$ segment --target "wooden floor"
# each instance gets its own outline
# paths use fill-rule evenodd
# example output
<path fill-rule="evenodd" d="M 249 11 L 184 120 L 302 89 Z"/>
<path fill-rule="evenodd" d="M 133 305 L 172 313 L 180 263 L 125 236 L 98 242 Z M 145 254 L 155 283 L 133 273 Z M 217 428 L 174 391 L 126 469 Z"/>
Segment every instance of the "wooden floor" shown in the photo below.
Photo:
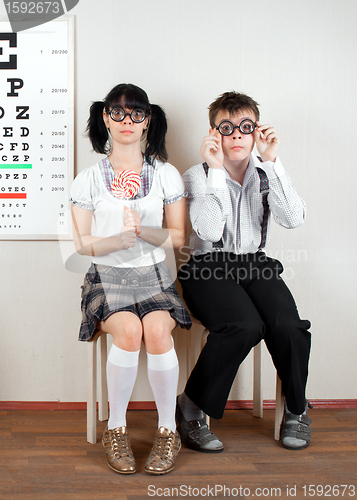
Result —
<path fill-rule="evenodd" d="M 144 465 L 151 446 L 157 420 L 156 411 L 131 411 L 128 415 L 128 423 L 132 446 L 137 462 L 137 474 L 126 476 L 115 473 L 107 465 L 101 442 L 93 446 L 86 442 L 86 411 L 0 411 L 0 500 L 138 500 L 153 498 L 251 498 L 255 497 L 272 498 L 329 498 L 357 498 L 357 493 L 350 485 L 357 489 L 357 409 L 335 410 L 313 409 L 309 413 L 312 418 L 313 439 L 309 448 L 302 451 L 290 451 L 282 448 L 280 443 L 273 440 L 274 410 L 265 410 L 263 419 L 253 418 L 251 410 L 227 411 L 222 421 L 211 421 L 211 427 L 225 444 L 225 451 L 220 454 L 203 454 L 182 447 L 174 470 L 165 476 L 151 476 L 144 472 Z M 99 423 L 98 434 L 99 439 L 106 423 Z M 330 486 L 339 485 L 339 489 L 330 490 Z"/>

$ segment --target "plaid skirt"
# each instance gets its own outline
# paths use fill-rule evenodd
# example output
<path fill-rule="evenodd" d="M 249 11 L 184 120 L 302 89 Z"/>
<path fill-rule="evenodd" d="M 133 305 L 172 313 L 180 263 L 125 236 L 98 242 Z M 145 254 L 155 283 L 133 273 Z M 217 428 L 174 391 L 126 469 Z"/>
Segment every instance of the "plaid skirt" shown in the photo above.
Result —
<path fill-rule="evenodd" d="M 189 329 L 192 325 L 190 317 L 179 296 L 175 286 L 169 269 L 165 261 L 152 266 L 133 268 L 120 268 L 102 265 L 92 264 L 85 277 L 82 287 L 82 299 L 81 303 L 82 319 L 78 340 L 87 341 L 93 337 L 96 326 L 96 320 L 102 322 L 115 312 L 128 311 L 132 312 L 142 319 L 144 315 L 157 310 L 168 310 L 173 317 L 181 327 Z"/>

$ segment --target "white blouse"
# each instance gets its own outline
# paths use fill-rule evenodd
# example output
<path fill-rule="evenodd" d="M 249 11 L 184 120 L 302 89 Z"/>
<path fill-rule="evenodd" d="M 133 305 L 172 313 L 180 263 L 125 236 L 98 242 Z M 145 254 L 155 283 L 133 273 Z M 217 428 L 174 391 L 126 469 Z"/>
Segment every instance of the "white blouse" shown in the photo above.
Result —
<path fill-rule="evenodd" d="M 185 188 L 180 173 L 173 165 L 156 160 L 153 161 L 153 176 L 150 190 L 146 196 L 139 198 L 122 200 L 115 197 L 109 190 L 103 178 L 102 163 L 109 160 L 105 159 L 79 173 L 71 185 L 71 203 L 93 211 L 94 224 L 92 230 L 92 235 L 104 238 L 119 234 L 124 224 L 124 207 L 131 207 L 139 213 L 141 220 L 141 225 L 156 228 L 162 228 L 164 213 L 164 205 L 177 201 L 185 195 Z M 94 263 L 117 267 L 134 267 L 149 266 L 165 260 L 165 249 L 157 247 L 137 238 L 135 246 L 127 250 L 118 250 L 109 254 L 92 258 Z"/>

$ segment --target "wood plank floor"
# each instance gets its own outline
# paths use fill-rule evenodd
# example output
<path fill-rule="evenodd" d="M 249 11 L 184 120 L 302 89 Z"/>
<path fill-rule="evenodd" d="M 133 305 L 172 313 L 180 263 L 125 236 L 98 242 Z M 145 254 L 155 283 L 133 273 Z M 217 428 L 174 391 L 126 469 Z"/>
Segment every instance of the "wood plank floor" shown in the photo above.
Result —
<path fill-rule="evenodd" d="M 263 419 L 253 418 L 251 410 L 227 411 L 221 421 L 211 421 L 211 427 L 225 444 L 225 451 L 220 454 L 203 454 L 182 447 L 174 470 L 165 476 L 151 476 L 144 472 L 144 466 L 151 447 L 157 421 L 156 411 L 128 411 L 128 423 L 132 446 L 137 462 L 137 473 L 129 476 L 120 475 L 108 468 L 101 442 L 93 445 L 86 442 L 86 411 L 0 411 L 0 500 L 139 500 L 153 498 L 278 498 L 310 498 L 314 497 L 357 498 L 357 409 L 336 410 L 313 409 L 309 413 L 312 418 L 313 439 L 310 447 L 302 451 L 291 451 L 283 449 L 280 443 L 273 440 L 274 410 L 265 410 Z M 100 439 L 105 423 L 98 423 L 98 439 Z M 340 485 L 330 492 L 329 485 Z M 311 485 L 323 485 L 313 489 Z M 352 486 L 344 490 L 343 485 Z"/>

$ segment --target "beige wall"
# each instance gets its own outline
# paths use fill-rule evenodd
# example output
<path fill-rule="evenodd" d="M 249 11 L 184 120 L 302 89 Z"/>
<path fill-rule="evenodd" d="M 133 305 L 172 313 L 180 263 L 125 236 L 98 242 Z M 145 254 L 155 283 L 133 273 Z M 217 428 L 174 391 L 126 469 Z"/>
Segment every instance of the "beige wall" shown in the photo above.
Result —
<path fill-rule="evenodd" d="M 100 100 L 118 82 L 131 82 L 145 88 L 152 102 L 163 105 L 169 117 L 168 148 L 171 162 L 182 172 L 200 160 L 199 147 L 207 128 L 207 106 L 220 93 L 233 89 L 251 94 L 261 105 L 262 121 L 274 124 L 282 136 L 281 158 L 300 194 L 307 202 L 308 216 L 305 224 L 292 232 L 274 225 L 269 253 L 283 261 L 287 283 L 295 296 L 302 317 L 311 319 L 313 340 L 307 395 L 312 399 L 357 399 L 356 326 L 356 263 L 355 124 L 357 101 L 356 27 L 357 3 L 353 0 L 233 0 L 221 2 L 210 0 L 81 0 L 72 13 L 76 14 L 75 123 L 75 171 L 79 171 L 98 161 L 84 135 L 89 106 L 92 100 Z M 0 399 L 6 401 L 84 401 L 86 397 L 86 345 L 76 341 L 80 318 L 80 285 L 84 276 L 64 270 L 58 242 L 1 241 L 0 245 L 1 269 L 1 288 Z M 251 356 L 243 366 L 231 394 L 232 399 L 251 399 Z M 146 376 L 145 357 L 142 357 L 141 369 L 132 400 L 152 399 Z M 265 398 L 274 398 L 274 372 L 268 354 L 264 358 Z M 185 381 L 185 332 L 178 331 L 178 351 L 181 363 L 180 391 Z M 5 8 L 0 3 L 0 16 Z"/>

